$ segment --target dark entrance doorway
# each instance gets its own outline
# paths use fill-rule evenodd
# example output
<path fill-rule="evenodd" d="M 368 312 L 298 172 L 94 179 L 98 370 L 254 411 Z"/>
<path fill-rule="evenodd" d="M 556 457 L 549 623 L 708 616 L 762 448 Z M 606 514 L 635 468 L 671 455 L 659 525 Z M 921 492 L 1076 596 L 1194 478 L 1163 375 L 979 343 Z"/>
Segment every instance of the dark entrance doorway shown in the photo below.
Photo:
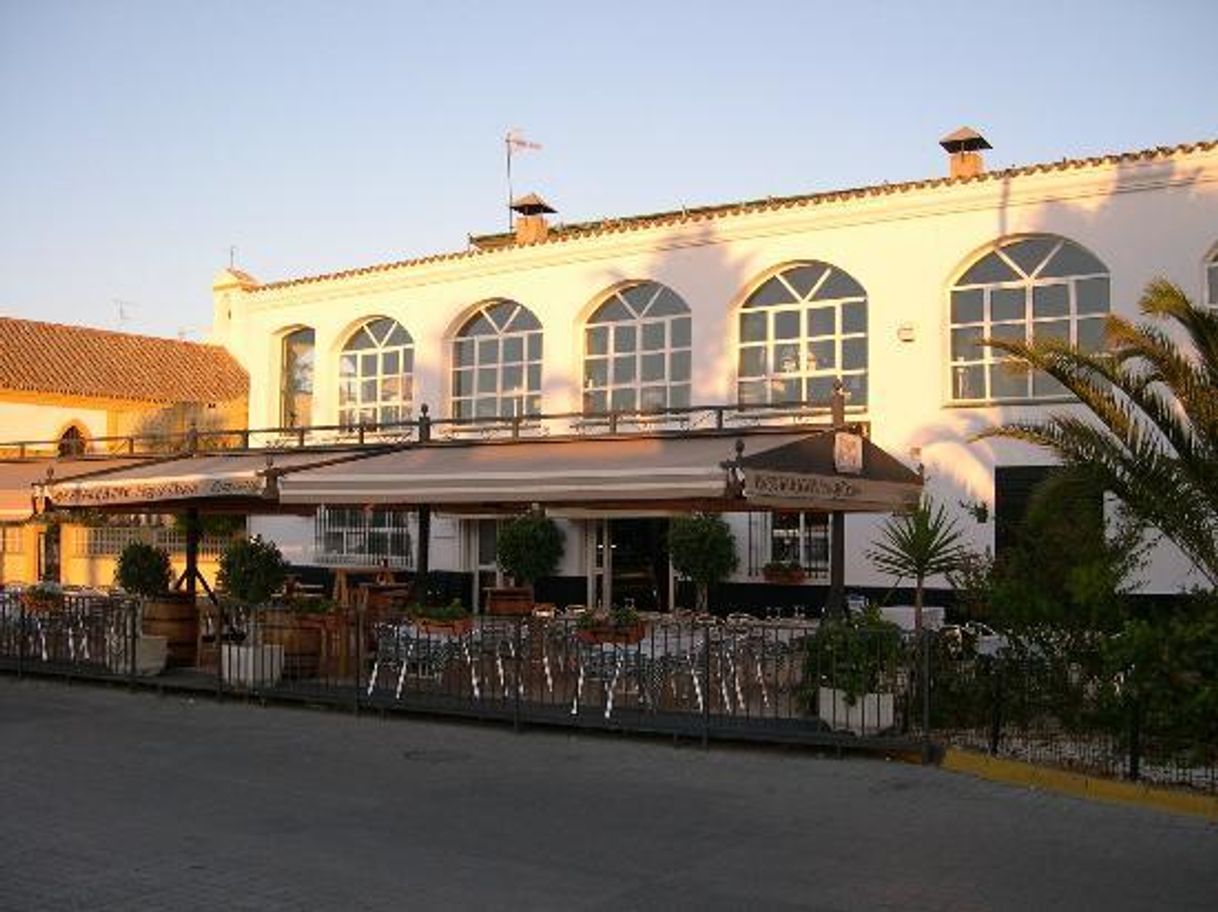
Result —
<path fill-rule="evenodd" d="M 56 583 L 60 581 L 60 565 L 61 529 L 58 523 L 50 523 L 38 532 L 38 578 L 40 582 L 52 582 Z"/>
<path fill-rule="evenodd" d="M 666 518 L 632 518 L 610 520 L 610 539 L 612 543 L 612 597 L 615 605 L 626 605 L 630 599 L 638 611 L 669 611 L 669 557 L 667 541 L 669 522 Z"/>

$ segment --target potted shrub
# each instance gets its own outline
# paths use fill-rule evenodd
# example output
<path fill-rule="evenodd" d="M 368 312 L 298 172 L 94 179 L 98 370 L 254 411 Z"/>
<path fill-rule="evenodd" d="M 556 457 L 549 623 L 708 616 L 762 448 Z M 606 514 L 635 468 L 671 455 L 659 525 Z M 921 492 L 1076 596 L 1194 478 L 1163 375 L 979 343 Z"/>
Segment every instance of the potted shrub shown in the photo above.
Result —
<path fill-rule="evenodd" d="M 492 614 L 530 614 L 533 606 L 533 584 L 538 580 L 554 573 L 564 552 L 563 534 L 553 520 L 537 511 L 507 521 L 498 532 L 496 560 L 500 568 L 514 580 L 517 588 L 492 590 L 487 601 L 488 611 Z"/>
<path fill-rule="evenodd" d="M 814 707 L 819 718 L 834 729 L 851 731 L 857 734 L 872 734 L 892 728 L 895 723 L 895 683 L 904 652 L 901 631 L 897 625 L 883 619 L 875 606 L 849 618 L 825 620 L 807 643 L 804 667 L 805 701 L 809 709 Z"/>
<path fill-rule="evenodd" d="M 711 514 L 697 514 L 692 516 L 675 518 L 671 523 L 669 533 L 670 560 L 674 568 L 682 575 L 694 581 L 697 588 L 697 610 L 704 613 L 707 609 L 709 588 L 729 575 L 736 569 L 738 562 L 734 538 L 728 525 L 721 517 Z"/>
<path fill-rule="evenodd" d="M 286 563 L 276 545 L 255 536 L 233 540 L 221 555 L 217 581 L 222 590 L 239 605 L 254 611 L 268 603 L 272 595 L 283 585 L 286 575 Z M 290 611 L 282 615 L 261 616 L 252 626 L 254 633 L 253 641 L 246 643 L 223 643 L 221 650 L 222 677 L 241 685 L 276 684 L 283 672 L 285 650 L 284 641 L 289 640 L 291 648 L 296 648 L 294 617 Z M 320 654 L 320 638 L 318 634 L 316 652 Z"/>
<path fill-rule="evenodd" d="M 24 588 L 19 596 L 26 612 L 33 614 L 43 614 L 52 612 L 61 608 L 63 604 L 63 595 L 61 587 L 55 583 L 43 582 Z"/>
<path fill-rule="evenodd" d="M 473 620 L 469 612 L 458 599 L 453 599 L 450 603 L 443 605 L 433 605 L 417 604 L 410 607 L 407 612 L 419 631 L 426 635 L 449 636 L 464 636 L 472 630 Z"/>
<path fill-rule="evenodd" d="M 646 628 L 635 609 L 629 606 L 611 609 L 591 609 L 581 614 L 577 622 L 576 639 L 588 644 L 601 644 L 610 643 L 624 645 L 632 645 L 641 641 L 645 636 Z"/>
<path fill-rule="evenodd" d="M 116 563 L 115 581 L 125 592 L 143 598 L 140 608 L 140 632 L 135 644 L 135 664 L 139 674 L 157 674 L 167 665 L 194 666 L 197 657 L 198 617 L 193 598 L 189 594 L 171 592 L 172 573 L 169 555 L 165 550 L 141 541 L 132 541 L 125 546 Z M 119 648 L 115 651 L 113 670 L 120 671 L 130 659 L 126 654 L 127 650 Z"/>
<path fill-rule="evenodd" d="M 802 584 L 806 577 L 803 567 L 796 561 L 785 562 L 781 561 L 771 561 L 763 567 L 764 578 L 769 582 L 790 585 Z"/>

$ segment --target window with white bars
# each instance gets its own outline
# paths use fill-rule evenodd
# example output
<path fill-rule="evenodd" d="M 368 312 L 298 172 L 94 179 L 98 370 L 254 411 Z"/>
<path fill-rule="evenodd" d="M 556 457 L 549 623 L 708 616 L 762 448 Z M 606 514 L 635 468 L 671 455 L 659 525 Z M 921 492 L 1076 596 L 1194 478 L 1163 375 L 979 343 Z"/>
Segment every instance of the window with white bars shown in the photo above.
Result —
<path fill-rule="evenodd" d="M 691 320 L 689 308 L 674 291 L 655 282 L 642 282 L 616 290 L 593 313 L 585 329 L 583 410 L 587 415 L 612 411 L 654 411 L 688 406 L 690 402 L 691 352 Z"/>
<path fill-rule="evenodd" d="M 24 537 L 22 533 L 23 527 L 19 525 L 2 525 L 0 529 L 0 554 L 21 554 L 23 550 L 23 541 Z"/>
<path fill-rule="evenodd" d="M 1053 338 L 1092 352 L 1103 347 L 1106 316 L 1110 307 L 1108 270 L 1100 260 L 1074 242 L 1051 234 L 1009 239 L 976 261 L 958 280 L 950 293 L 950 351 L 951 397 L 954 401 L 977 401 L 982 402 L 1061 398 L 1069 392 L 1049 375 L 1020 368 L 1021 362 L 980 343 L 985 337 L 1028 342 Z"/>
<path fill-rule="evenodd" d="M 114 525 L 96 526 L 76 527 L 73 531 L 70 549 L 73 557 L 116 557 L 133 541 L 143 541 L 166 551 L 171 555 L 186 555 L 186 534 L 176 528 L 141 525 L 130 526 Z M 198 557 L 209 560 L 218 559 L 232 540 L 231 536 L 204 535 L 200 537 Z"/>
<path fill-rule="evenodd" d="M 770 558 L 772 562 L 799 566 L 811 577 L 827 576 L 829 568 L 829 518 L 827 514 L 802 512 L 775 512 L 771 518 Z"/>
<path fill-rule="evenodd" d="M 372 427 L 409 420 L 412 412 L 413 341 L 408 331 L 395 320 L 381 317 L 368 321 L 352 334 L 339 357 L 339 425 L 350 428 L 359 426 Z"/>
<path fill-rule="evenodd" d="M 524 306 L 513 301 L 499 299 L 482 306 L 461 328 L 453 342 L 452 416 L 460 420 L 509 418 L 541 414 L 542 327 L 537 318 Z"/>
<path fill-rule="evenodd" d="M 381 508 L 345 507 L 320 507 L 315 515 L 315 558 L 319 564 L 334 565 L 379 566 L 400 569 L 412 567 L 412 514 L 408 511 Z"/>
<path fill-rule="evenodd" d="M 836 380 L 842 380 L 849 407 L 866 407 L 868 395 L 867 299 L 863 287 L 847 273 L 827 263 L 813 261 L 791 267 L 769 278 L 747 298 L 739 315 L 738 380 L 739 404 L 830 404 Z"/>

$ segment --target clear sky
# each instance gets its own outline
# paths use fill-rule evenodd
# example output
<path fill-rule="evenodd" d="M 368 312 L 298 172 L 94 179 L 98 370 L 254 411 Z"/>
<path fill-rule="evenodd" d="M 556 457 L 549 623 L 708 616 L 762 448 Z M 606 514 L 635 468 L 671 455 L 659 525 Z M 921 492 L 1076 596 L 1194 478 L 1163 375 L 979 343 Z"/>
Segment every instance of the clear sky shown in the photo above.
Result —
<path fill-rule="evenodd" d="M 974 125 L 993 143 L 992 168 L 1218 137 L 1218 0 L 963 3 L 616 0 L 609 2 L 337 2 L 233 0 L 0 0 L 0 314 L 116 328 L 123 300 L 128 331 L 199 338 L 211 320 L 210 282 L 236 244 L 238 265 L 263 281 L 463 248 L 469 235 L 505 226 L 503 134 L 515 126 L 545 148 L 517 159 L 516 191 L 538 190 L 570 221 L 936 175 L 946 170 L 937 139 L 962 124 Z"/>

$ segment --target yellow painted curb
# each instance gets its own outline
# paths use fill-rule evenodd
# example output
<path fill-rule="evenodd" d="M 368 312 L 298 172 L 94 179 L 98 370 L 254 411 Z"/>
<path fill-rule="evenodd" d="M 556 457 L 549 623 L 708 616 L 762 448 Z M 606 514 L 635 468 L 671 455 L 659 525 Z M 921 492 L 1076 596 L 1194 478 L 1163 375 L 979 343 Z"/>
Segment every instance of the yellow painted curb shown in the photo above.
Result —
<path fill-rule="evenodd" d="M 948 770 L 977 776 L 988 780 L 1043 789 L 1077 797 L 1137 805 L 1171 812 L 1202 816 L 1218 823 L 1218 797 L 1173 790 L 1141 783 L 1116 781 L 948 747 L 943 756 L 941 767 Z"/>

